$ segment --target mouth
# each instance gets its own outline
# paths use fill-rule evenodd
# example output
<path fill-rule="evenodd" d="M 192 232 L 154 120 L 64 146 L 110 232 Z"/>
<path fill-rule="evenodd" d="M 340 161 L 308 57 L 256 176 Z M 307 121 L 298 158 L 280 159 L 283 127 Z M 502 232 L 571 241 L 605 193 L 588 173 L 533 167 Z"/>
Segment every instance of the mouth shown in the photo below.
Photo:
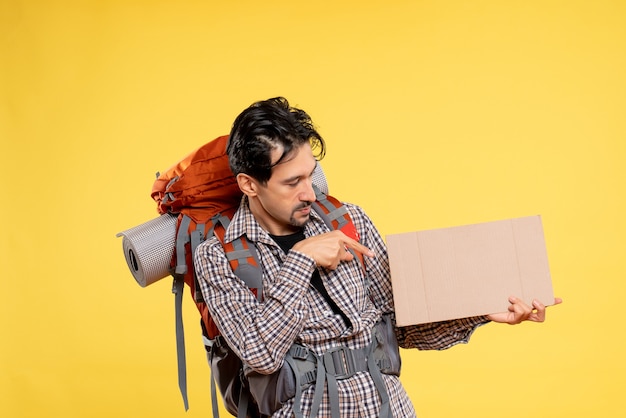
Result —
<path fill-rule="evenodd" d="M 310 204 L 301 204 L 294 208 L 290 221 L 290 224 L 299 228 L 303 227 L 305 223 L 309 221 L 310 218 L 311 206 Z"/>
<path fill-rule="evenodd" d="M 311 206 L 309 205 L 305 205 L 307 206 L 300 207 L 295 210 L 296 213 L 299 213 L 306 216 L 310 214 Z"/>

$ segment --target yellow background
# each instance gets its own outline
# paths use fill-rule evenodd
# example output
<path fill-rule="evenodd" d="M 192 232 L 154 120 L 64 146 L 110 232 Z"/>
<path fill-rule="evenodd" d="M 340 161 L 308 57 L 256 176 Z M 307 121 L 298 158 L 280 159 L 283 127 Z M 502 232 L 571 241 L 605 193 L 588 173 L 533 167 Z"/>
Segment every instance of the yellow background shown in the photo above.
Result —
<path fill-rule="evenodd" d="M 281 94 L 310 113 L 328 143 L 329 153 L 323 164 L 334 195 L 365 207 L 383 234 L 542 214 L 555 291 L 566 303 L 550 310 L 546 324 L 488 325 L 477 332 L 470 343 L 445 352 L 404 352 L 403 379 L 420 417 L 604 417 L 622 414 L 625 379 L 623 306 L 625 266 L 626 7 L 624 1 L 357 1 L 281 2 L 1 0 L 0 5 L 0 223 L 0 417 L 210 417 L 209 372 L 198 335 L 196 311 L 187 297 L 185 308 L 191 409 L 185 414 L 177 388 L 171 284 L 169 278 L 143 290 L 128 272 L 116 233 L 157 216 L 149 194 L 156 171 L 163 170 L 206 141 L 228 132 L 234 117 L 252 102 Z"/>

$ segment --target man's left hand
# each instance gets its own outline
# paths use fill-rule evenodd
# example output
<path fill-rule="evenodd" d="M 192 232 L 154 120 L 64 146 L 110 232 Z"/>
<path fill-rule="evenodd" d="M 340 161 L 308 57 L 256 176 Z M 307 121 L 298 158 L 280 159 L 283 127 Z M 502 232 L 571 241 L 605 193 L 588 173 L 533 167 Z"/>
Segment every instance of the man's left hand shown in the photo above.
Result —
<path fill-rule="evenodd" d="M 512 324 L 510 325 L 518 324 L 524 321 L 540 322 L 544 322 L 546 317 L 546 306 L 537 300 L 532 301 L 532 306 L 527 305 L 524 301 L 512 295 L 509 299 L 510 304 L 507 312 L 496 313 L 487 315 L 487 318 L 494 322 Z M 554 305 L 560 304 L 563 300 L 559 298 L 554 298 Z"/>

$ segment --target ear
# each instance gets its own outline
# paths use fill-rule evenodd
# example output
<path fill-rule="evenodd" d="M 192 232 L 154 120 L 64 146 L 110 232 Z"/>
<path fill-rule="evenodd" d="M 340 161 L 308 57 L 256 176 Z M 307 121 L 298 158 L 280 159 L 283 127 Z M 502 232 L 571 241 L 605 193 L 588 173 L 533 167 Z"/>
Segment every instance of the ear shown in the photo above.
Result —
<path fill-rule="evenodd" d="M 258 184 L 252 177 L 243 173 L 239 173 L 236 178 L 240 189 L 243 193 L 249 197 L 256 197 Z"/>

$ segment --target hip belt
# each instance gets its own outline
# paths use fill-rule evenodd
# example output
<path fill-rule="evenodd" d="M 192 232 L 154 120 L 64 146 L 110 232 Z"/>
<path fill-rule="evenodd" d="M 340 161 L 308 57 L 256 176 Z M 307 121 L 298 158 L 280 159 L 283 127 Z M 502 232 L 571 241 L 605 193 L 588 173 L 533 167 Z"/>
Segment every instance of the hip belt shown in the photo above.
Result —
<path fill-rule="evenodd" d="M 327 385 L 332 418 L 340 418 L 337 381 L 349 378 L 360 372 L 369 372 L 381 399 L 380 418 L 391 418 L 389 399 L 383 379 L 382 374 L 387 374 L 399 376 L 401 363 L 399 351 L 391 319 L 385 316 L 373 328 L 372 341 L 368 346 L 356 349 L 340 346 L 332 348 L 320 355 L 300 344 L 294 344 L 290 349 L 280 370 L 270 375 L 262 375 L 244 365 L 244 370 L 251 393 L 263 414 L 271 415 L 287 401 L 293 398 L 293 411 L 296 418 L 303 418 L 300 406 L 302 391 L 315 384 L 315 392 L 310 417 L 317 417 L 324 391 L 324 386 Z"/>

